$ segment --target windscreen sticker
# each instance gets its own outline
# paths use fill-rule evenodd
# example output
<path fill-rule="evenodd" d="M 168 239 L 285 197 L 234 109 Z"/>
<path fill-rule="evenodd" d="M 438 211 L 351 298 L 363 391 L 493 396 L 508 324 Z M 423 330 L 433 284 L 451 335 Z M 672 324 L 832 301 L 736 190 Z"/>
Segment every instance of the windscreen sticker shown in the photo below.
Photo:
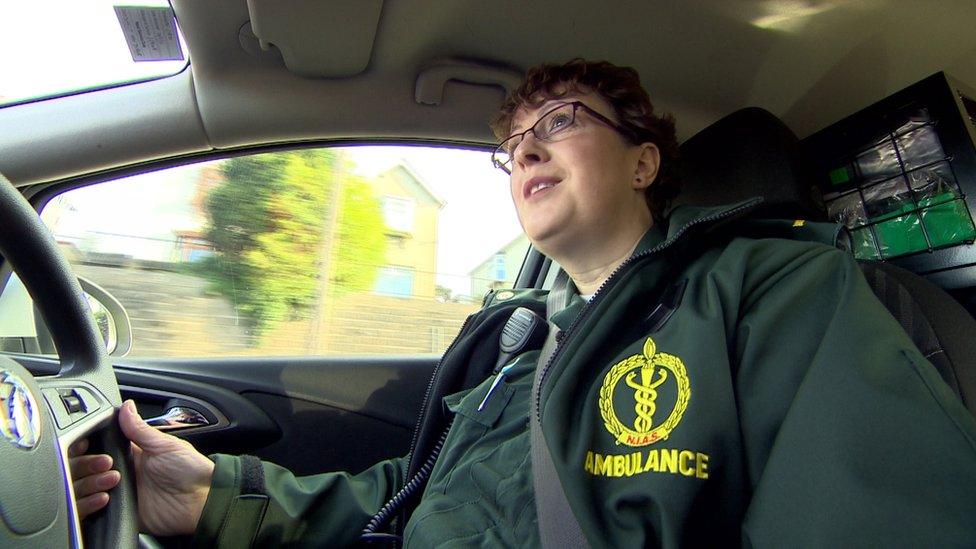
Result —
<path fill-rule="evenodd" d="M 135 6 L 115 6 L 114 8 L 134 62 L 155 61 L 183 60 L 184 58 L 178 37 L 175 16 L 172 9 L 166 6 L 157 7 Z"/>

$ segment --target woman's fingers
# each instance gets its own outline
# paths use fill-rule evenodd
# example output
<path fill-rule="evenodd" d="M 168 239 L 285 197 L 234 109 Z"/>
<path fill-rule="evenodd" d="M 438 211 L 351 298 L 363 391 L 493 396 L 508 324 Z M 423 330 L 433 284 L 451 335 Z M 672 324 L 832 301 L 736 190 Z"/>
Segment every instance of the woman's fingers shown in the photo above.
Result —
<path fill-rule="evenodd" d="M 105 507 L 109 501 L 109 495 L 104 492 L 99 492 L 76 500 L 76 504 L 80 519 L 84 519 L 89 515 Z"/>
<path fill-rule="evenodd" d="M 106 492 L 116 486 L 120 479 L 120 472 L 112 470 L 107 472 L 91 475 L 77 480 L 73 482 L 76 498 L 80 499 L 94 495 L 100 492 Z"/>
<path fill-rule="evenodd" d="M 73 481 L 98 473 L 102 473 L 109 470 L 112 466 L 113 462 L 111 456 L 100 454 L 95 455 L 84 455 L 68 459 Z"/>
<path fill-rule="evenodd" d="M 135 404 L 132 400 L 126 400 L 121 408 L 118 416 L 121 429 L 128 439 L 143 450 L 151 454 L 163 453 L 182 447 L 181 440 L 171 435 L 165 433 L 147 424 L 137 412 Z"/>
<path fill-rule="evenodd" d="M 69 457 L 73 457 L 78 456 L 85 453 L 88 449 L 89 445 L 88 438 L 78 440 L 69 447 L 68 452 Z"/>
<path fill-rule="evenodd" d="M 72 476 L 76 505 L 80 519 L 84 519 L 91 514 L 98 511 L 106 506 L 110 499 L 108 492 L 120 482 L 121 476 L 119 472 L 111 469 L 113 461 L 110 456 L 102 454 L 87 455 L 90 446 L 87 439 L 82 439 L 71 445 L 68 450 L 69 460 L 69 468 Z"/>
<path fill-rule="evenodd" d="M 81 519 L 106 506 L 110 498 L 107 491 L 117 485 L 120 479 L 120 474 L 116 471 L 110 470 L 113 463 L 112 457 L 105 455 L 77 455 L 86 451 L 88 445 L 86 441 L 79 441 L 84 444 L 75 443 L 69 451 L 77 457 L 71 457 L 69 461 L 78 512 Z"/>

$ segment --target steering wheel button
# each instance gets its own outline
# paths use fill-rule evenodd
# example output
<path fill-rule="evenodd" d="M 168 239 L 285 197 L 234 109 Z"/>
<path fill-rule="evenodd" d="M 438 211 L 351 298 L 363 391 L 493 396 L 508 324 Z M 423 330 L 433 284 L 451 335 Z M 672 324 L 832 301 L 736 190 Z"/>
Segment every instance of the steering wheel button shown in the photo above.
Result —
<path fill-rule="evenodd" d="M 101 407 L 99 398 L 88 389 L 84 387 L 80 387 L 75 390 L 75 394 L 80 398 L 86 412 L 92 412 L 100 409 Z"/>
<path fill-rule="evenodd" d="M 73 413 L 84 412 L 85 408 L 83 402 L 76 396 L 63 396 L 62 399 L 69 413 Z"/>
<path fill-rule="evenodd" d="M 54 417 L 57 426 L 61 429 L 67 428 L 72 422 L 61 397 L 60 392 L 56 389 L 42 389 L 42 393 L 47 401 Z"/>
<path fill-rule="evenodd" d="M 74 389 L 58 389 L 59 396 L 69 414 L 82 413 L 86 412 L 87 408 L 78 392 Z"/>

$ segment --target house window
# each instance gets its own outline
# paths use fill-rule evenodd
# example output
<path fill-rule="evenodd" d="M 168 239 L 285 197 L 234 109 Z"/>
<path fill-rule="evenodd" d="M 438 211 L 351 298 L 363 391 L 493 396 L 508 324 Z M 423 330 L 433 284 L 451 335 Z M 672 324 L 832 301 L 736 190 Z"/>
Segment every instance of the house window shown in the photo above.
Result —
<path fill-rule="evenodd" d="M 413 293 L 414 272 L 412 268 L 395 266 L 385 266 L 380 269 L 375 286 L 375 292 L 379 294 L 391 295 L 401 297 L 411 297 Z"/>
<path fill-rule="evenodd" d="M 393 230 L 403 232 L 408 232 L 412 231 L 414 223 L 414 202 L 408 199 L 391 196 L 386 196 L 383 200 L 383 213 L 385 222 L 388 227 Z"/>
<path fill-rule="evenodd" d="M 492 276 L 494 281 L 503 281 L 507 279 L 506 272 L 506 258 L 504 253 L 500 252 L 494 255 L 492 266 Z"/>

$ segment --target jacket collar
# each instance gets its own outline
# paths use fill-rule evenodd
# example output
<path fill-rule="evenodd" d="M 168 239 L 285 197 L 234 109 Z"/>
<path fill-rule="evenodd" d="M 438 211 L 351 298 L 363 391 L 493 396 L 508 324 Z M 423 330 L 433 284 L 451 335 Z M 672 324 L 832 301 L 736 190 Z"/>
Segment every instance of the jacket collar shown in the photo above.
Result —
<path fill-rule="evenodd" d="M 687 233 L 689 228 L 699 225 L 704 230 L 729 221 L 739 219 L 752 211 L 765 200 L 761 197 L 755 197 L 727 205 L 704 207 L 685 205 L 679 206 L 670 212 L 667 218 L 665 227 L 655 224 L 648 230 L 639 242 L 634 253 L 647 251 L 661 245 L 666 242 L 670 243 L 680 238 Z"/>

